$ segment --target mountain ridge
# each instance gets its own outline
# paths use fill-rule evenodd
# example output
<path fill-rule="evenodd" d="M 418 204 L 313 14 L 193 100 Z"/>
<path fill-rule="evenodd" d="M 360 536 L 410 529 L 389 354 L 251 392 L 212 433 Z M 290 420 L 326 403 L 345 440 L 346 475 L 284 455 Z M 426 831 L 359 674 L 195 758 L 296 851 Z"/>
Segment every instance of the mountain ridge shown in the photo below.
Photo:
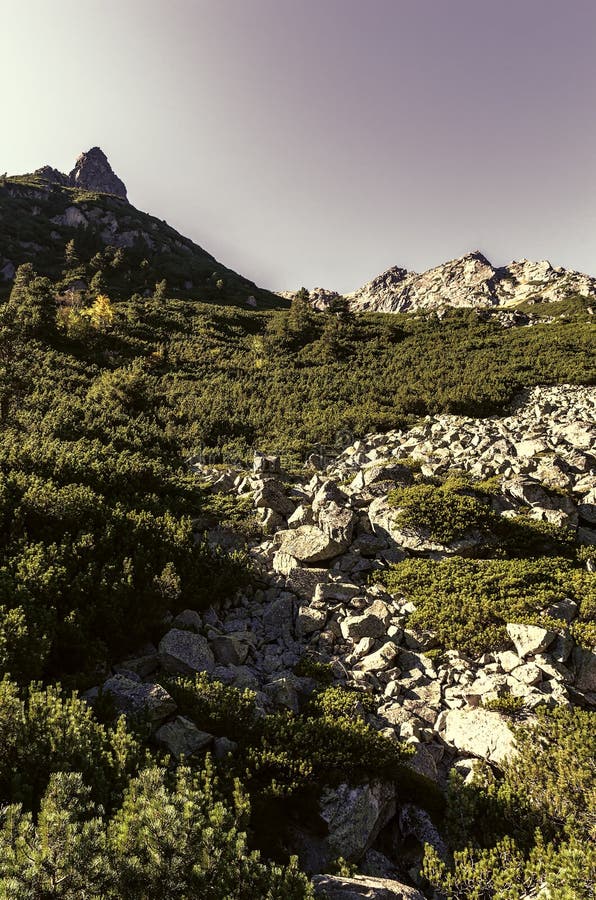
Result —
<path fill-rule="evenodd" d="M 397 266 L 391 267 L 354 291 L 344 295 L 353 312 L 406 312 L 435 311 L 446 307 L 465 308 L 501 308 L 514 307 L 521 303 L 564 300 L 576 296 L 596 300 L 596 278 L 577 271 L 554 266 L 547 260 L 533 261 L 525 259 L 515 260 L 505 266 L 495 267 L 481 251 L 475 250 L 420 273 Z M 311 292 L 311 302 L 316 309 L 324 310 L 340 296 L 338 292 L 317 287 Z M 280 296 L 292 297 L 287 291 Z"/>
<path fill-rule="evenodd" d="M 240 304 L 252 307 L 281 307 L 285 305 L 280 298 L 220 263 L 213 255 L 157 217 L 137 209 L 128 201 L 125 183 L 113 172 L 104 152 L 97 147 L 80 154 L 69 176 L 47 165 L 32 173 L 0 178 L 0 295 L 9 291 L 17 269 L 23 263 L 32 263 L 37 272 L 59 283 L 60 290 L 90 291 L 94 277 L 100 273 L 99 279 L 113 298 L 118 299 L 137 293 L 147 297 L 154 292 L 156 284 L 166 281 L 169 295 L 210 302 Z"/>

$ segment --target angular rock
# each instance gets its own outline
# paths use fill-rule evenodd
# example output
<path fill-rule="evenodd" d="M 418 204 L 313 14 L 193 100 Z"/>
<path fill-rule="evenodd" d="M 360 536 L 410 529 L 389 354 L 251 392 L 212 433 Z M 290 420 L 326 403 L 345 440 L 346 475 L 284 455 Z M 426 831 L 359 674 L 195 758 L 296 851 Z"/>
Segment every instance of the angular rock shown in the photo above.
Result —
<path fill-rule="evenodd" d="M 273 455 L 267 455 L 255 450 L 253 461 L 253 472 L 260 475 L 267 474 L 278 474 L 281 472 L 280 457 Z"/>
<path fill-rule="evenodd" d="M 358 860 L 372 844 L 381 830 L 396 813 L 396 791 L 393 784 L 376 780 L 363 785 L 353 787 L 343 783 L 336 787 L 324 789 L 320 801 L 320 814 L 328 826 L 329 831 L 327 843 L 332 854 L 351 860 Z"/>
<path fill-rule="evenodd" d="M 314 522 L 314 516 L 311 508 L 307 505 L 301 504 L 295 510 L 288 518 L 288 527 L 295 528 L 304 525 L 312 525 Z"/>
<path fill-rule="evenodd" d="M 376 463 L 361 469 L 353 480 L 350 485 L 351 490 L 361 490 L 370 485 L 381 482 L 388 481 L 404 486 L 411 484 L 413 481 L 412 471 L 406 466 L 395 464 L 384 464 Z"/>
<path fill-rule="evenodd" d="M 378 650 L 362 659 L 357 665 L 357 670 L 366 673 L 374 673 L 388 669 L 393 665 L 399 653 L 399 646 L 390 640 Z"/>
<path fill-rule="evenodd" d="M 291 593 L 283 592 L 266 607 L 263 616 L 263 627 L 266 640 L 276 640 L 281 638 L 287 641 L 291 638 L 293 629 L 294 619 L 294 599 Z"/>
<path fill-rule="evenodd" d="M 578 691 L 591 693 L 596 692 L 596 650 L 592 650 L 587 648 L 576 647 L 573 652 L 573 662 L 576 675 L 575 682 L 575 686 Z"/>
<path fill-rule="evenodd" d="M 319 528 L 344 550 L 348 548 L 352 540 L 353 531 L 357 518 L 355 513 L 350 509 L 339 506 L 336 502 L 331 502 L 320 510 L 317 516 L 317 521 Z"/>
<path fill-rule="evenodd" d="M 139 682 L 121 674 L 117 674 L 108 679 L 103 686 L 103 692 L 111 696 L 115 706 L 118 711 L 133 717 L 145 715 L 153 726 L 162 722 L 176 711 L 177 706 L 174 700 L 161 685 Z"/>
<path fill-rule="evenodd" d="M 345 547 L 331 538 L 317 526 L 303 525 L 295 529 L 281 533 L 282 537 L 279 552 L 292 557 L 306 565 L 314 564 L 318 562 L 329 560 L 340 554 Z"/>
<path fill-rule="evenodd" d="M 191 632 L 172 628 L 161 640 L 159 646 L 159 654 L 160 662 L 165 671 L 172 673 L 179 673 L 190 674 L 204 671 L 211 673 L 215 664 L 214 656 L 206 639 L 201 635 Z"/>
<path fill-rule="evenodd" d="M 221 635 L 209 639 L 209 645 L 213 653 L 217 665 L 228 666 L 235 666 L 242 665 L 246 660 L 250 649 L 250 645 L 254 642 L 254 637 L 250 632 L 244 633 Z"/>
<path fill-rule="evenodd" d="M 556 636 L 556 632 L 543 628 L 539 626 L 514 623 L 508 623 L 506 626 L 508 633 L 515 646 L 518 655 L 523 659 L 529 656 L 542 652 L 550 646 Z"/>
<path fill-rule="evenodd" d="M 182 716 L 178 716 L 160 727 L 155 734 L 155 738 L 158 744 L 178 760 L 183 756 L 188 757 L 202 749 L 206 749 L 213 742 L 213 735 L 199 730 L 192 721 Z"/>
<path fill-rule="evenodd" d="M 363 638 L 379 638 L 385 635 L 386 631 L 386 627 L 379 617 L 367 611 L 365 614 L 358 616 L 348 616 L 341 624 L 341 631 L 344 638 L 349 639 L 355 642 Z"/>
<path fill-rule="evenodd" d="M 287 590 L 293 593 L 302 600 L 308 602 L 314 597 L 316 600 L 316 593 L 320 585 L 324 584 L 329 576 L 328 570 L 314 567 L 310 568 L 296 565 L 288 573 L 286 579 L 286 586 Z"/>
<path fill-rule="evenodd" d="M 320 607 L 303 605 L 299 607 L 296 624 L 296 635 L 299 639 L 324 629 L 327 619 L 328 613 L 326 609 Z"/>
<path fill-rule="evenodd" d="M 467 710 L 453 709 L 446 712 L 444 719 L 444 731 L 443 736 L 446 741 L 456 747 L 458 751 L 474 755 L 498 764 L 516 752 L 514 738 L 505 718 L 500 713 L 480 708 Z"/>
<path fill-rule="evenodd" d="M 294 504 L 286 495 L 282 485 L 274 478 L 258 479 L 253 498 L 254 505 L 257 509 L 261 508 L 270 509 L 287 519 L 295 510 Z"/>
<path fill-rule="evenodd" d="M 69 173 L 69 181 L 74 187 L 83 188 L 87 190 L 113 194 L 126 200 L 126 188 L 123 182 L 114 173 L 104 152 L 99 147 L 95 147 L 86 152 L 81 153 L 76 162 L 75 168 Z"/>
<path fill-rule="evenodd" d="M 393 879 L 380 878 L 364 875 L 360 875 L 350 878 L 337 875 L 317 875 L 312 878 L 316 896 L 333 900 L 424 900 L 424 896 L 417 890 Z"/>

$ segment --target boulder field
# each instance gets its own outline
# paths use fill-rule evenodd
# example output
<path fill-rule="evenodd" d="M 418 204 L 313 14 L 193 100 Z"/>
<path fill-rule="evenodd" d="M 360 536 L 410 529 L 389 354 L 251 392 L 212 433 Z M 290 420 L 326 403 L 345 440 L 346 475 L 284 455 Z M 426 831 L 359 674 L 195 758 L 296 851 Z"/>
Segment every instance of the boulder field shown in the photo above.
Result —
<path fill-rule="evenodd" d="M 166 622 L 158 645 L 141 648 L 136 658 L 124 661 L 101 687 L 125 713 L 145 708 L 157 742 L 176 757 L 212 749 L 217 756 L 234 751 L 234 742 L 203 733 L 177 712 L 175 702 L 157 682 L 157 674 L 205 672 L 223 683 L 253 690 L 263 713 L 285 708 L 298 713 L 313 689 L 313 679 L 296 671 L 305 656 L 327 664 L 335 683 L 360 691 L 374 702 L 366 718 L 374 727 L 411 745 L 414 751 L 408 765 L 443 789 L 453 768 L 469 779 L 480 760 L 498 768 L 516 749 L 510 720 L 499 707 L 499 701 L 516 697 L 529 723 L 537 706 L 596 706 L 596 652 L 575 642 L 568 629 L 578 617 L 577 603 L 569 598 L 544 611 L 544 623 L 506 622 L 507 644 L 474 657 L 452 649 L 437 654 L 435 636 L 409 626 L 415 607 L 407 597 L 392 593 L 373 576 L 406 559 L 440 560 L 479 555 L 485 535 L 475 529 L 445 544 L 415 522 L 406 524 L 388 498 L 391 491 L 424 480 L 440 479 L 455 470 L 474 479 L 498 479 L 490 504 L 492 514 L 507 519 L 517 515 L 563 529 L 584 545 L 596 545 L 596 388 L 568 386 L 534 389 L 520 396 L 507 417 L 478 419 L 447 415 L 428 417 L 409 430 L 367 435 L 315 469 L 312 457 L 303 478 L 285 476 L 277 458 L 256 454 L 253 470 L 211 468 L 190 462 L 202 484 L 208 483 L 213 492 L 250 498 L 262 532 L 247 547 L 255 569 L 252 586 L 219 608 L 184 611 Z M 393 784 L 374 780 L 359 786 L 342 784 L 326 789 L 319 802 L 328 858 L 343 856 L 361 864 L 371 874 L 350 878 L 316 874 L 315 890 L 330 898 L 416 898 L 418 890 L 400 883 L 389 859 L 375 849 L 379 835 L 394 827 L 441 851 L 442 839 L 425 811 L 399 797 Z M 302 861 L 313 874 L 323 868 L 325 856 L 304 837 L 296 842 Z M 207 538 L 225 546 L 226 534 L 216 528 Z"/>

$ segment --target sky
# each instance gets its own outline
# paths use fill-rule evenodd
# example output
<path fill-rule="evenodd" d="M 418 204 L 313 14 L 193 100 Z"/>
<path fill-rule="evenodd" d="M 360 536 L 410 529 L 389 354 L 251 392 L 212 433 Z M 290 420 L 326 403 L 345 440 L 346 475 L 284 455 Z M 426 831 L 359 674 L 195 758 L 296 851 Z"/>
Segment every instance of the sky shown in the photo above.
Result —
<path fill-rule="evenodd" d="M 347 293 L 395 264 L 418 272 L 478 248 L 497 266 L 519 258 L 541 259 L 596 275 L 596 2 L 592 0 L 51 0 L 2 0 L 0 172 L 23 173 L 47 164 L 68 172 L 81 151 L 101 145 L 135 206 L 165 220 L 234 269 L 272 290 L 322 286 Z"/>

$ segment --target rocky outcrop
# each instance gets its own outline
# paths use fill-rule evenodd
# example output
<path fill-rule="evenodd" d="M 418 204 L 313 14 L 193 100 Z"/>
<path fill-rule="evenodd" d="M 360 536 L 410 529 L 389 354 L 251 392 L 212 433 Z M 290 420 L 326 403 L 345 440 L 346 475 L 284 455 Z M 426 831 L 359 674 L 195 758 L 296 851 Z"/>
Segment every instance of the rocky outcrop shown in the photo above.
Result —
<path fill-rule="evenodd" d="M 93 147 L 89 151 L 81 153 L 76 162 L 75 166 L 69 175 L 69 181 L 72 186 L 92 191 L 96 191 L 115 195 L 123 199 L 127 199 L 127 191 L 123 182 L 113 171 L 104 152 L 98 147 Z"/>
<path fill-rule="evenodd" d="M 72 186 L 70 180 L 69 176 L 48 165 L 46 165 L 34 171 L 34 174 L 52 183 L 59 184 L 63 186 Z"/>
<path fill-rule="evenodd" d="M 46 165 L 36 170 L 35 175 L 51 183 L 58 184 L 65 187 L 73 187 L 96 192 L 111 194 L 125 200 L 127 199 L 127 190 L 123 182 L 114 172 L 104 152 L 98 147 L 94 147 L 87 151 L 80 154 L 72 171 L 67 175 L 50 166 Z"/>
<path fill-rule="evenodd" d="M 370 783 L 354 787 L 344 783 L 335 788 L 326 789 L 322 794 L 320 815 L 327 825 L 329 833 L 326 839 L 332 858 L 342 856 L 347 859 L 359 859 L 372 844 L 383 826 L 387 824 L 396 813 L 396 790 L 394 785 L 388 782 L 375 781 Z"/>

